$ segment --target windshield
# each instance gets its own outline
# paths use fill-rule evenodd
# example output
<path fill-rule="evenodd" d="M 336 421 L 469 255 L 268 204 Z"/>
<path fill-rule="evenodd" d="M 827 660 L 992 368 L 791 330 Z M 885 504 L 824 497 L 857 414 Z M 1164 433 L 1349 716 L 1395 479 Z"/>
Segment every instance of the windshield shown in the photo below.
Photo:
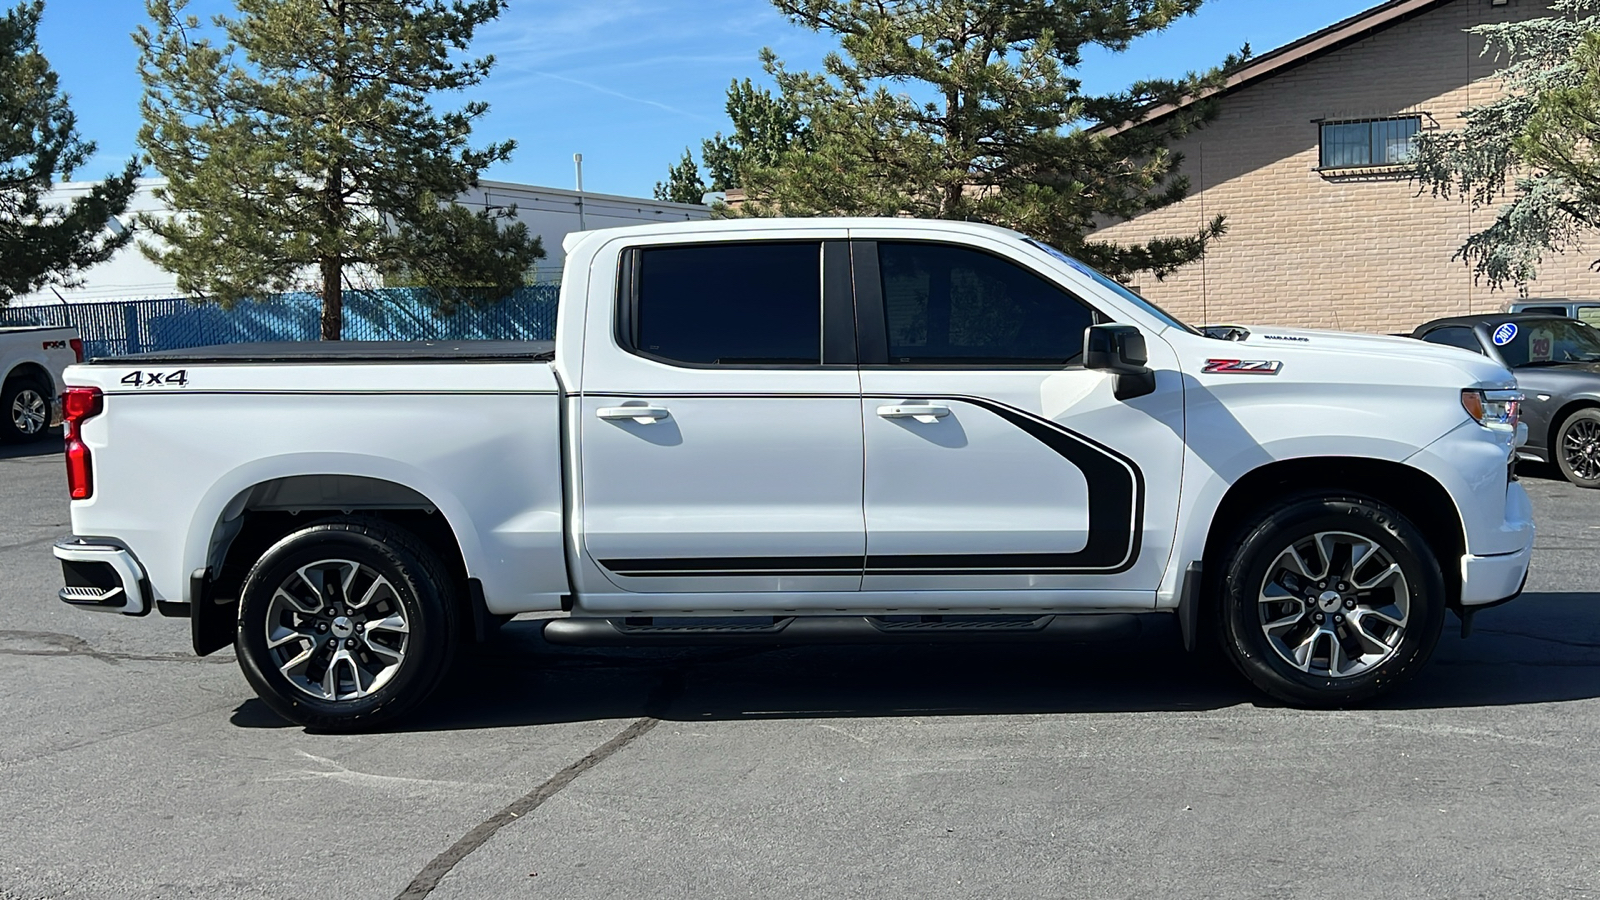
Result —
<path fill-rule="evenodd" d="M 1506 364 L 1513 368 L 1566 363 L 1600 361 L 1600 331 L 1579 321 L 1567 319 L 1537 319 L 1532 321 L 1489 323 L 1493 341 Z"/>
<path fill-rule="evenodd" d="M 1089 277 L 1104 287 L 1166 324 L 1196 335 L 1201 333 L 1120 283 L 1076 259 L 1053 247 L 1031 238 L 1024 238 L 1026 242 L 1049 254 L 1080 273 Z"/>

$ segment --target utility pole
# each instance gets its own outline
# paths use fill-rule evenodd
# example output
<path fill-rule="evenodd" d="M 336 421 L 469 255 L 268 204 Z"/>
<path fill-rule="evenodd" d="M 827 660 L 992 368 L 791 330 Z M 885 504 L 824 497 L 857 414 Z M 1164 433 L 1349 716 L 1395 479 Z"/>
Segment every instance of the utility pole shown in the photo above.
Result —
<path fill-rule="evenodd" d="M 575 153 L 573 157 L 576 171 L 576 188 L 578 195 L 578 205 L 579 227 L 580 231 L 586 230 L 583 194 L 583 157 L 581 153 Z"/>

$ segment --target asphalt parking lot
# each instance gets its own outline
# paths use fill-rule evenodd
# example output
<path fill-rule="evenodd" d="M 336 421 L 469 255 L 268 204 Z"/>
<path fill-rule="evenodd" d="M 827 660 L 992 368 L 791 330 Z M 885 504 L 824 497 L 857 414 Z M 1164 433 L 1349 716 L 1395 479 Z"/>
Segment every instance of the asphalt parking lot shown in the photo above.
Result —
<path fill-rule="evenodd" d="M 333 737 L 286 725 L 255 699 L 227 652 L 199 661 L 188 652 L 187 620 L 103 616 L 63 607 L 49 543 L 69 528 L 59 447 L 0 448 L 0 900 L 93 897 L 310 898 L 696 897 L 1581 897 L 1600 893 L 1600 494 L 1578 491 L 1539 469 L 1526 476 L 1542 528 L 1526 596 L 1480 616 L 1474 637 L 1461 640 L 1454 619 L 1423 677 L 1374 710 L 1306 713 L 1269 704 L 1228 673 L 1183 656 L 1174 631 L 1149 631 L 1136 642 L 1098 647 L 925 647 L 661 652 L 577 651 L 544 646 L 533 623 L 516 622 L 462 666 L 437 702 L 393 733 Z"/>

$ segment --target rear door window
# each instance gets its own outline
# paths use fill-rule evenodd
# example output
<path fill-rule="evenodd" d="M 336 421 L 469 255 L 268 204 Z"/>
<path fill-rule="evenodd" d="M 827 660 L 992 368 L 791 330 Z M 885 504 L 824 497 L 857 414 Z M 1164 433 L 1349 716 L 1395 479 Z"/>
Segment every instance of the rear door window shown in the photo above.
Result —
<path fill-rule="evenodd" d="M 701 366 L 821 365 L 822 333 L 821 242 L 760 242 L 640 248 L 637 252 L 631 315 L 623 315 L 631 333 L 624 336 L 636 352 L 665 361 Z"/>

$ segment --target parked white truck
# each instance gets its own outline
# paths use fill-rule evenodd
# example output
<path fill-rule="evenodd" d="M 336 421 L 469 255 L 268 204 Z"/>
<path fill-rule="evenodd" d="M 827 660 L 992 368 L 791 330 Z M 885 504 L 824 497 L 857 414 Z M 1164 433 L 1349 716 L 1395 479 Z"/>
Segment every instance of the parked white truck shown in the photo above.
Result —
<path fill-rule="evenodd" d="M 70 369 L 66 401 L 73 538 L 57 543 L 68 603 L 132 615 L 188 615 L 199 654 L 234 643 L 247 679 L 274 710 L 297 722 L 331 729 L 369 726 L 411 709 L 436 687 L 457 648 L 519 612 L 554 611 L 543 633 L 556 644 L 1069 640 L 1132 635 L 1147 614 L 1177 615 L 1187 644 L 1209 634 L 1262 691 L 1297 705 L 1357 704 L 1400 682 L 1426 662 L 1446 620 L 1515 597 L 1526 579 L 1534 533 L 1529 500 L 1511 470 L 1519 403 L 1509 371 L 1479 355 L 1398 338 L 1270 328 L 1209 339 L 1077 261 L 1014 232 L 972 224 L 892 219 L 702 221 L 571 235 L 555 343 L 240 345 L 99 361 Z"/>
<path fill-rule="evenodd" d="M 83 359 L 83 346 L 76 329 L 30 326 L 0 326 L 0 443 L 25 443 L 43 439 L 51 426 L 60 422 L 59 398 L 64 386 L 62 376 L 68 366 Z"/>

